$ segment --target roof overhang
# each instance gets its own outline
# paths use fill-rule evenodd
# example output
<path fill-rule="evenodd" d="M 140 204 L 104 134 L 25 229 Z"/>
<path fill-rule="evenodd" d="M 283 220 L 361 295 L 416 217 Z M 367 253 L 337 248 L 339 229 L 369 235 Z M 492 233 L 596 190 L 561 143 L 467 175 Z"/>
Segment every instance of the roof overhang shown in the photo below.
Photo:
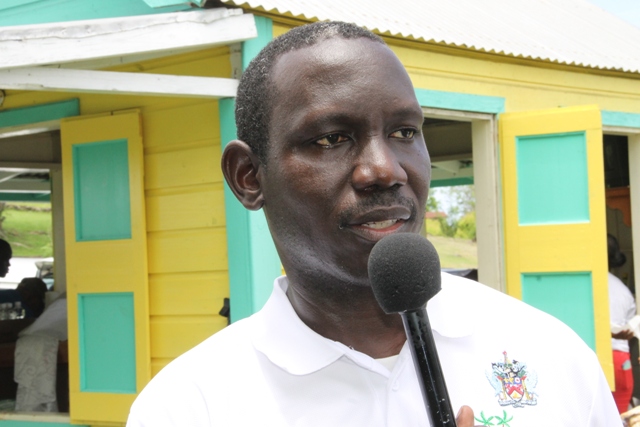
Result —
<path fill-rule="evenodd" d="M 240 9 L 213 9 L 120 18 L 115 18 L 10 27 L 5 28 L 0 34 L 0 89 L 79 92 L 121 94 L 217 98 L 235 96 L 238 81 L 236 79 L 99 71 L 97 69 L 182 53 L 216 46 L 231 45 L 256 37 L 257 31 L 253 14 L 243 14 Z"/>

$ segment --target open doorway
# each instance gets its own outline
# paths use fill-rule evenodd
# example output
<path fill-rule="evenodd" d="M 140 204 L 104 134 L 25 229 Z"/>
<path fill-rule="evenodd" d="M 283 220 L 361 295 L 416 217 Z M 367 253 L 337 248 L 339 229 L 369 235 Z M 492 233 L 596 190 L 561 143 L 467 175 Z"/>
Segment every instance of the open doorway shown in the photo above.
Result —
<path fill-rule="evenodd" d="M 61 179 L 60 132 L 55 130 L 23 135 L 0 135 L 0 204 L 4 206 L 3 237 L 11 246 L 13 253 L 9 273 L 0 283 L 0 292 L 16 292 L 18 284 L 36 277 L 45 287 L 43 311 L 26 310 L 26 297 L 19 291 L 21 300 L 0 306 L 0 409 L 4 412 L 69 412 L 67 327 L 65 289 L 66 291 Z"/>
<path fill-rule="evenodd" d="M 621 252 L 625 255 L 626 261 L 622 266 L 611 269 L 611 273 L 620 279 L 632 292 L 636 299 L 636 307 L 639 303 L 637 267 L 640 260 L 640 229 L 637 225 L 640 221 L 640 200 L 637 193 L 640 188 L 640 172 L 637 167 L 637 162 L 640 155 L 640 129 L 605 127 L 603 138 L 606 202 L 607 233 L 611 234 L 618 240 Z M 633 405 L 640 403 L 640 365 L 637 360 L 640 355 L 638 339 L 634 337 L 629 343 L 630 357 L 634 378 Z"/>
<path fill-rule="evenodd" d="M 437 236 L 431 237 L 429 224 L 435 225 L 433 217 L 427 219 L 426 233 L 430 238 L 441 255 L 443 269 L 478 280 L 482 283 L 503 292 L 505 288 L 503 277 L 503 257 L 500 218 L 500 201 L 497 144 L 494 115 L 489 114 L 427 108 L 423 108 L 424 115 L 423 132 L 432 161 L 432 191 L 437 194 L 444 188 L 454 188 L 448 193 L 457 192 L 460 201 L 468 203 L 463 222 L 473 222 L 474 229 L 471 233 L 467 224 L 467 230 L 452 235 L 450 239 L 442 239 Z M 447 219 L 442 217 L 442 213 L 435 213 L 437 221 L 444 225 Z M 451 250 L 451 244 L 458 246 L 458 254 Z M 464 265 L 455 262 L 465 257 Z M 460 227 L 460 218 L 456 218 Z"/>

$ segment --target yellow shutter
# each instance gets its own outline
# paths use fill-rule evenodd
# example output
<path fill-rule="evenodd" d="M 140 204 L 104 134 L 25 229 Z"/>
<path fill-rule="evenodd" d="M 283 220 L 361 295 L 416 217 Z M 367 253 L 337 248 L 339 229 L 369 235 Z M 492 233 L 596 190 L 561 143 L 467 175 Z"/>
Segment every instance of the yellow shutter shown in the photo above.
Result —
<path fill-rule="evenodd" d="M 72 423 L 109 425 L 125 423 L 131 403 L 150 378 L 147 253 L 143 175 L 143 152 L 140 117 L 138 110 L 104 115 L 64 119 L 61 125 L 65 232 L 69 328 L 70 410 Z"/>
<path fill-rule="evenodd" d="M 505 233 L 505 256 L 507 293 L 552 314 L 572 327 L 596 352 L 611 385 L 613 380 L 607 283 L 607 255 L 602 131 L 600 111 L 595 105 L 532 112 L 501 114 L 500 119 L 501 158 Z"/>

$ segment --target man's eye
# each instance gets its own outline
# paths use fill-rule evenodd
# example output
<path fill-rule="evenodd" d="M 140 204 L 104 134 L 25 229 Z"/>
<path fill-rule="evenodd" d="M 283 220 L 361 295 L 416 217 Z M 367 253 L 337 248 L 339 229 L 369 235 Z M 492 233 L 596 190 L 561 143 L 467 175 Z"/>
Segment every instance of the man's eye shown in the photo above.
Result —
<path fill-rule="evenodd" d="M 323 147 L 324 148 L 331 148 L 333 145 L 344 142 L 348 140 L 348 138 L 340 134 L 335 133 L 337 134 L 330 134 L 322 138 L 315 141 L 315 143 Z"/>
<path fill-rule="evenodd" d="M 416 129 L 404 128 L 406 129 L 402 129 L 392 132 L 389 137 L 395 138 L 408 139 L 413 138 L 416 133 Z"/>

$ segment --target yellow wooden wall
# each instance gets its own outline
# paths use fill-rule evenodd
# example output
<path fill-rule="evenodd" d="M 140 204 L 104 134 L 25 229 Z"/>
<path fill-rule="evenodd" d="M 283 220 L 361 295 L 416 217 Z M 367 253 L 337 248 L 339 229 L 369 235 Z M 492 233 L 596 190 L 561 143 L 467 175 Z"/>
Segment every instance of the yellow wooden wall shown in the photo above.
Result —
<path fill-rule="evenodd" d="M 73 98 L 80 98 L 81 115 L 136 108 L 142 111 L 145 173 L 145 187 L 148 239 L 151 366 L 153 376 L 171 360 L 225 326 L 227 320 L 218 314 L 229 291 L 222 175 L 220 169 L 220 147 L 218 103 L 214 100 L 150 97 L 8 91 L 3 108 L 14 108 Z M 110 69 L 120 71 L 218 77 L 229 77 L 231 73 L 228 48 L 218 48 Z"/>

